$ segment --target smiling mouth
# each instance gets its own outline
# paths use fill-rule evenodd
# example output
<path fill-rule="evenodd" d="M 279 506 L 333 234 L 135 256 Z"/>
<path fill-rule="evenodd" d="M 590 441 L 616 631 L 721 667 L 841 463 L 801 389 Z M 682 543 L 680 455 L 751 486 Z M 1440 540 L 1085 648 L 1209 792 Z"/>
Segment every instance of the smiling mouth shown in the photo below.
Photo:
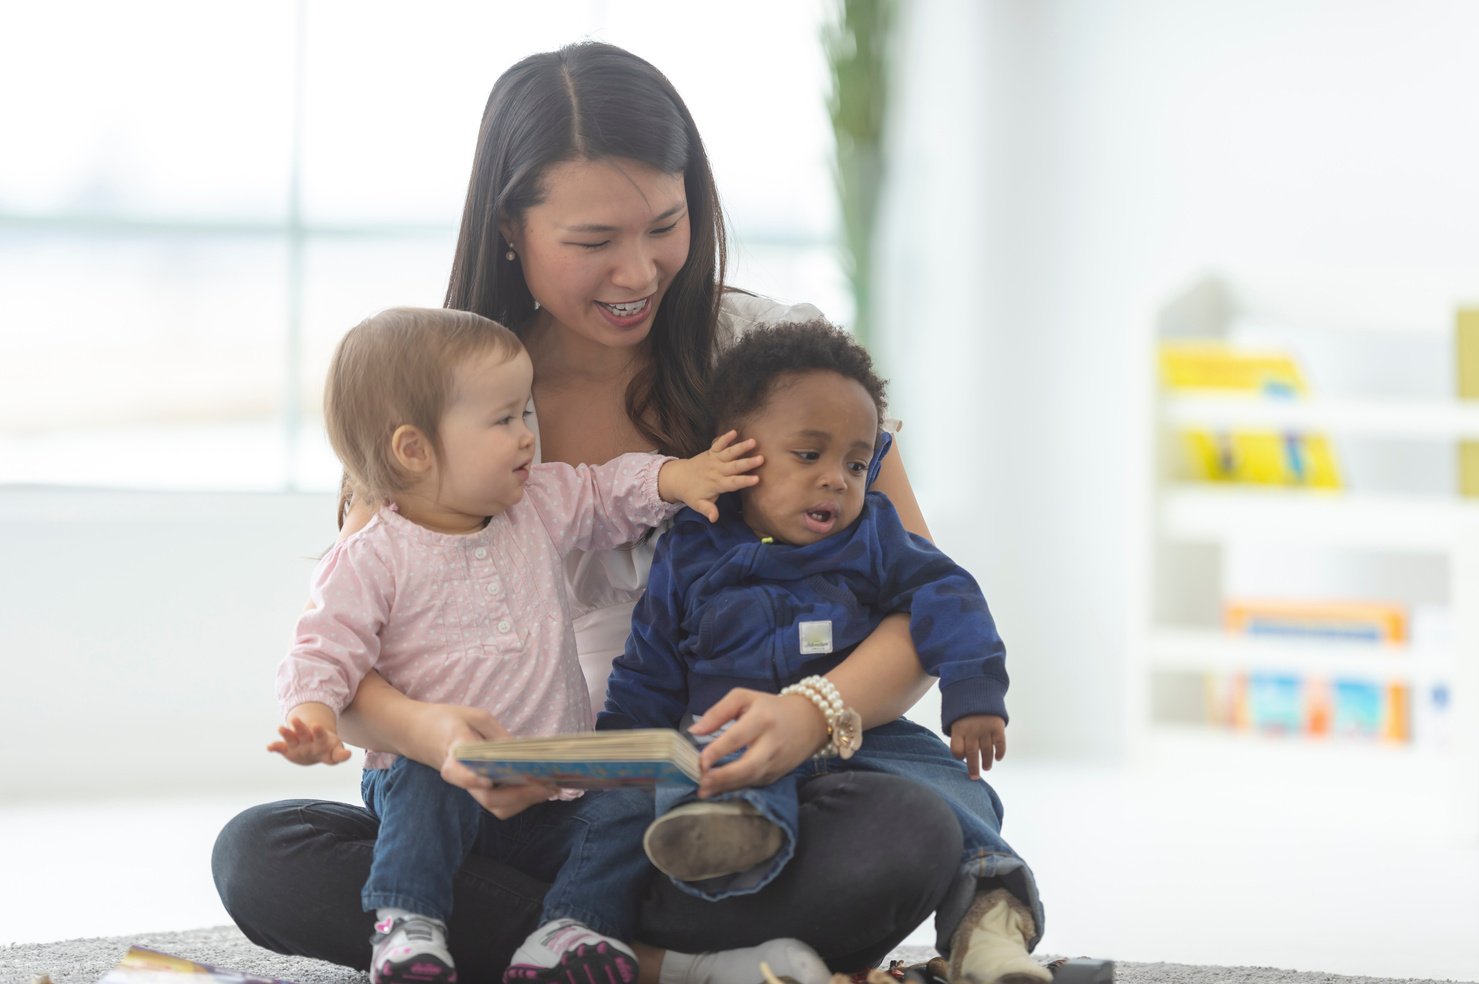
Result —
<path fill-rule="evenodd" d="M 651 297 L 649 296 L 633 301 L 613 304 L 606 302 L 595 302 L 619 319 L 628 319 L 645 313 L 651 303 Z"/>

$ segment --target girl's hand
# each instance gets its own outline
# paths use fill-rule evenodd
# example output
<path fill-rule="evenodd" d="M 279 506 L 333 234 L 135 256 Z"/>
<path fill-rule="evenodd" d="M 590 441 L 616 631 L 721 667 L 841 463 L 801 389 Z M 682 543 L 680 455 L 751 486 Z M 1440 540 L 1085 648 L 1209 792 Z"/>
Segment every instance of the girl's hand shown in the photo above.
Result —
<path fill-rule="evenodd" d="M 827 737 L 827 723 L 813 703 L 801 695 L 780 696 L 737 687 L 708 710 L 689 730 L 696 735 L 710 734 L 732 721 L 728 728 L 703 749 L 699 760 L 703 771 L 698 794 L 701 799 L 733 789 L 766 784 L 789 772 L 823 747 Z M 744 752 L 737 760 L 718 767 L 714 765 L 725 756 L 743 748 Z"/>
<path fill-rule="evenodd" d="M 278 729 L 281 739 L 266 746 L 269 752 L 279 754 L 290 761 L 300 765 L 323 764 L 333 765 L 348 760 L 352 755 L 343 744 L 335 730 L 322 724 L 309 724 L 299 717 L 295 716 Z"/>
<path fill-rule="evenodd" d="M 952 756 L 965 761 L 972 779 L 979 779 L 983 770 L 990 771 L 995 761 L 1000 761 L 1006 753 L 1005 729 L 1007 724 L 1002 717 L 991 715 L 968 715 L 957 719 L 951 724 L 950 739 Z"/>
<path fill-rule="evenodd" d="M 512 736 L 490 713 L 480 709 L 450 704 L 427 704 L 417 728 L 424 731 L 424 737 L 417 739 L 432 745 L 439 744 L 444 749 L 440 769 L 442 778 L 450 784 L 466 789 L 480 806 L 499 819 L 508 819 L 535 803 L 547 800 L 556 792 L 552 787 L 542 786 L 495 787 L 491 780 L 472 771 L 455 758 L 454 749 L 461 744 Z"/>
<path fill-rule="evenodd" d="M 759 477 L 748 473 L 764 463 L 763 455 L 743 456 L 755 447 L 754 438 L 734 443 L 738 432 L 731 430 L 716 439 L 708 450 L 689 459 L 667 461 L 659 471 L 658 486 L 660 498 L 668 502 L 681 501 L 713 522 L 718 520 L 717 499 L 719 495 L 751 486 L 759 481 Z"/>

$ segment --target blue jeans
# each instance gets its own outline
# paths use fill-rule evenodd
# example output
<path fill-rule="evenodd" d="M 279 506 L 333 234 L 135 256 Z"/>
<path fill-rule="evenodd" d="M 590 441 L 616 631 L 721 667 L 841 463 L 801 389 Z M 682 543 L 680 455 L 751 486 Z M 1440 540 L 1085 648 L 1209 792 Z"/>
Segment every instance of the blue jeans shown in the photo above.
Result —
<path fill-rule="evenodd" d="M 653 870 L 640 848 L 643 831 L 654 815 L 651 793 L 636 789 L 592 791 L 575 800 L 540 803 L 502 822 L 483 810 L 466 791 L 445 782 L 437 771 L 402 757 L 387 769 L 364 771 L 361 788 L 365 804 L 380 822 L 370 872 L 360 897 L 365 911 L 393 906 L 446 921 L 451 916 L 453 877 L 470 853 L 485 855 L 551 885 L 544 899 L 541 923 L 569 917 L 604 935 L 629 942 L 634 936 L 639 903 Z"/>
<path fill-rule="evenodd" d="M 714 800 L 738 800 L 749 803 L 781 829 L 784 843 L 776 855 L 746 872 L 695 882 L 674 882 L 681 889 L 711 902 L 759 891 L 780 873 L 797 849 L 798 785 L 814 776 L 831 772 L 860 771 L 883 773 L 919 782 L 940 796 L 955 814 L 962 830 L 964 843 L 960 866 L 961 874 L 975 880 L 971 892 L 983 887 L 1004 886 L 1032 909 L 1037 937 L 1041 936 L 1044 916 L 1034 876 L 1030 869 L 1001 836 L 1002 802 L 985 780 L 971 780 L 966 768 L 934 732 L 903 718 L 866 731 L 862 749 L 850 759 L 811 760 L 769 785 L 719 794 Z M 692 787 L 662 786 L 657 789 L 656 806 L 659 815 L 695 798 Z M 875 808 L 886 811 L 893 805 L 882 801 Z"/>

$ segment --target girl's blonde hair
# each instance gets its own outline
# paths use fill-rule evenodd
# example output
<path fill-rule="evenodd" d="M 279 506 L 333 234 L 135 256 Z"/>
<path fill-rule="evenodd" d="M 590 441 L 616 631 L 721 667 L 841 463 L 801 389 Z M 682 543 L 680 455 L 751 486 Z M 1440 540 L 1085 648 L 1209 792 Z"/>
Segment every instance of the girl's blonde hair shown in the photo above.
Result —
<path fill-rule="evenodd" d="M 442 452 L 439 427 L 452 393 L 455 368 L 469 358 L 489 352 L 511 359 L 524 349 L 516 336 L 501 324 L 476 314 L 457 310 L 401 307 L 385 310 L 358 324 L 344 336 L 333 355 L 325 387 L 324 412 L 329 441 L 346 471 L 340 506 L 341 526 L 349 494 L 376 505 L 409 486 L 409 479 L 398 466 L 392 452 L 391 437 L 401 425 L 411 425 L 425 434 L 439 458 Z"/>

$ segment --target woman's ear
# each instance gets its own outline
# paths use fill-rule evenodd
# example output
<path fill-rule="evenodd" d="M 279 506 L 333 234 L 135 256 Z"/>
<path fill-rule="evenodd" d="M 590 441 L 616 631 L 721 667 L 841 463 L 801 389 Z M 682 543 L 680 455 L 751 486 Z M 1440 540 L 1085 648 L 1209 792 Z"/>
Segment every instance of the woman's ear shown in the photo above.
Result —
<path fill-rule="evenodd" d="M 422 431 L 411 425 L 400 425 L 393 433 L 391 439 L 391 448 L 393 457 L 399 467 L 412 476 L 421 476 L 432 470 L 436 464 L 434 449 L 430 441 Z"/>
<path fill-rule="evenodd" d="M 519 249 L 515 239 L 517 231 L 513 224 L 505 218 L 498 222 L 499 233 L 503 240 L 516 250 Z"/>

